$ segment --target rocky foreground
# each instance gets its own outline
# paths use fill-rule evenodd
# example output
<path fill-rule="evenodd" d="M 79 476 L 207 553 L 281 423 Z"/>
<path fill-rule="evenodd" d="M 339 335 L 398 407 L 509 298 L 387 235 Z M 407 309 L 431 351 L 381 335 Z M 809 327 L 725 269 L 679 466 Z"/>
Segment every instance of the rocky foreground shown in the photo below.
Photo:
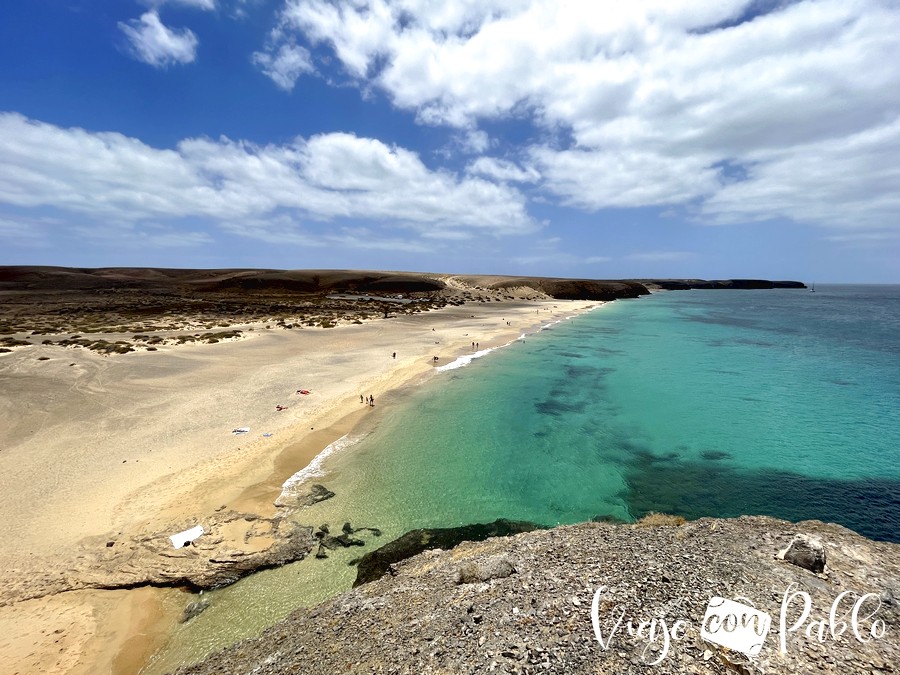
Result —
<path fill-rule="evenodd" d="M 449 551 L 431 550 L 389 567 L 386 575 L 317 607 L 298 611 L 256 639 L 240 643 L 181 673 L 527 673 L 900 673 L 900 545 L 870 541 L 840 526 L 813 521 L 794 524 L 765 517 L 744 517 L 731 520 L 703 519 L 679 525 L 650 527 L 589 523 L 461 544 Z M 772 618 L 768 632 L 752 614 L 751 606 Z M 712 614 L 706 615 L 713 598 L 739 601 L 743 608 L 713 600 Z M 763 643 L 756 656 L 748 645 Z"/>

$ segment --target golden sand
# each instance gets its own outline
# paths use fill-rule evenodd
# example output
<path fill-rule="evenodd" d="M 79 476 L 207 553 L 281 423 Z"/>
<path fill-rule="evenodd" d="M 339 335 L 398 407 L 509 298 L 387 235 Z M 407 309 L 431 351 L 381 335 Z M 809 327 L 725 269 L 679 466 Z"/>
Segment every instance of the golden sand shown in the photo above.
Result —
<path fill-rule="evenodd" d="M 374 394 L 377 406 L 391 405 L 391 390 L 427 379 L 435 367 L 470 351 L 473 340 L 483 349 L 504 343 L 551 320 L 571 315 L 599 303 L 555 300 L 477 303 L 333 328 L 267 329 L 259 325 L 242 340 L 215 344 L 190 344 L 108 358 L 86 350 L 41 345 L 0 355 L 0 634 L 0 662 L 8 673 L 136 673 L 184 608 L 176 590 L 154 589 L 74 591 L 21 602 L 4 592 L 24 570 L 69 565 L 84 538 L 172 531 L 173 523 L 201 517 L 222 506 L 269 516 L 284 481 L 314 458 L 323 448 L 372 414 L 358 397 Z M 250 427 L 248 435 L 232 435 L 235 427 Z"/>

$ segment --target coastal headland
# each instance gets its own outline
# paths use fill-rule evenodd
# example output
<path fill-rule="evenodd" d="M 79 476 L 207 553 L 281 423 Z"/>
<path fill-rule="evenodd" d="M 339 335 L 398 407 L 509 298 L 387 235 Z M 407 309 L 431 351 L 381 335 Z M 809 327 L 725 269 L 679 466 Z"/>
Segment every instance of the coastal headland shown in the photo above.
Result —
<path fill-rule="evenodd" d="M 182 612 L 185 589 L 213 588 L 256 570 L 308 556 L 316 541 L 312 531 L 295 526 L 288 516 L 293 505 L 275 506 L 284 481 L 333 441 L 391 402 L 391 391 L 429 378 L 434 369 L 478 348 L 497 346 L 547 323 L 619 298 L 636 298 L 658 289 L 802 287 L 799 282 L 671 280 L 616 281 L 354 271 L 190 270 L 106 268 L 0 267 L 0 526 L 5 544 L 0 553 L 0 658 L 10 672 L 137 672 Z M 206 533 L 191 546 L 175 549 L 168 536 L 200 524 Z M 362 404 L 371 394 L 377 406 Z"/>

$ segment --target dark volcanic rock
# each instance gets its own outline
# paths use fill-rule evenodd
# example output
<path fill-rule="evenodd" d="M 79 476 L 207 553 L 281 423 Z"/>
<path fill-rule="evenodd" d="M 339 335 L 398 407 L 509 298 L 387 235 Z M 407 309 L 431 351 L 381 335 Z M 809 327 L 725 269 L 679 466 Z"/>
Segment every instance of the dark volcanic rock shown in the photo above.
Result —
<path fill-rule="evenodd" d="M 733 279 L 722 282 L 725 288 L 742 289 L 770 289 L 774 288 L 773 282 L 768 280 L 750 279 Z"/>
<path fill-rule="evenodd" d="M 535 524 L 527 522 L 500 519 L 488 524 L 475 524 L 452 528 L 419 529 L 408 532 L 397 539 L 367 554 L 360 559 L 354 587 L 376 580 L 388 572 L 394 564 L 429 549 L 449 549 L 464 541 L 482 541 L 491 537 L 501 537 L 533 530 L 539 527 Z"/>
<path fill-rule="evenodd" d="M 634 298 L 649 294 L 649 290 L 640 283 L 632 281 L 604 281 L 573 279 L 550 279 L 539 282 L 540 290 L 557 299 L 609 301 L 624 298 Z"/>
<path fill-rule="evenodd" d="M 652 288 L 657 288 L 665 290 L 680 290 L 703 289 L 709 290 L 736 289 L 744 290 L 759 289 L 786 288 L 801 289 L 807 287 L 800 281 L 776 281 L 749 279 L 710 280 L 694 279 L 641 279 L 640 282 Z"/>
<path fill-rule="evenodd" d="M 315 608 L 299 610 L 255 639 L 246 640 L 180 672 L 199 675 L 301 673 L 308 675 L 348 673 L 545 673 L 575 675 L 603 673 L 667 675 L 677 673 L 732 675 L 736 673 L 776 673 L 783 675 L 818 673 L 897 673 L 900 660 L 900 624 L 895 609 L 900 581 L 900 545 L 870 541 L 844 528 L 811 520 L 795 524 L 764 517 L 744 517 L 732 520 L 703 519 L 675 527 L 637 527 L 589 523 L 461 544 L 451 551 L 428 551 L 394 566 L 394 574 L 354 589 Z M 772 623 L 759 654 L 751 659 L 700 637 L 708 605 L 713 597 L 736 599 L 770 615 Z M 774 553 L 787 546 L 798 532 L 821 538 L 829 553 L 828 573 L 821 576 L 776 559 Z M 820 641 L 817 622 L 827 622 L 832 604 L 843 591 L 851 591 L 837 615 L 848 627 L 834 638 L 826 626 Z M 787 629 L 781 651 L 779 615 L 787 590 L 805 592 L 811 611 L 801 622 L 804 601 L 798 596 L 786 611 Z M 857 597 L 871 592 L 859 627 L 863 641 L 851 633 L 849 613 Z M 638 631 L 639 622 L 656 619 L 654 644 L 648 640 L 649 625 Z M 469 583 L 459 583 L 461 566 L 477 570 Z M 676 621 L 683 622 L 675 640 L 663 641 L 662 630 L 670 635 Z M 593 628 L 592 603 L 598 593 L 595 613 L 603 644 Z M 492 566 L 515 574 L 478 574 Z"/>
<path fill-rule="evenodd" d="M 897 673 L 900 660 L 900 614 L 896 610 L 900 584 L 900 545 L 868 540 L 844 528 L 815 521 L 794 523 L 762 517 L 744 517 L 732 520 L 703 519 L 675 527 L 640 527 L 589 523 L 461 544 L 451 551 L 428 551 L 394 566 L 394 574 L 355 589 L 317 607 L 297 611 L 257 639 L 246 640 L 180 672 L 201 675 L 300 673 L 534 673 L 574 674 L 773 673 L 793 675 L 812 673 Z M 758 655 L 752 658 L 701 638 L 701 628 L 711 629 L 704 616 L 713 597 L 737 600 L 771 616 L 772 622 Z M 819 576 L 774 557 L 800 533 L 820 538 L 828 551 L 828 573 Z M 834 637 L 825 626 L 833 602 L 846 590 L 837 617 L 848 625 Z M 852 604 L 870 592 L 858 617 L 859 640 L 850 628 Z M 780 611 L 789 593 L 801 592 L 787 608 L 783 651 L 781 647 Z M 810 611 L 803 619 L 804 600 L 808 598 Z M 460 584 L 460 568 L 470 570 Z M 657 623 L 638 630 L 641 621 Z M 673 640 L 672 628 L 682 622 Z M 601 635 L 595 633 L 593 613 Z"/>

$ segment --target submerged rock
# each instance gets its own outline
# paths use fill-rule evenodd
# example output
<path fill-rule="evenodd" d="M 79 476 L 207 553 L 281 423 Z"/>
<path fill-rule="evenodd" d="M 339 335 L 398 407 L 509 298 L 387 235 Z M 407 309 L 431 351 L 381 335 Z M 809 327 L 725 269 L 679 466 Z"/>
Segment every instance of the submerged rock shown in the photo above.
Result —
<path fill-rule="evenodd" d="M 181 623 L 186 623 L 200 614 L 207 609 L 210 605 L 209 601 L 205 600 L 200 600 L 198 601 L 192 602 L 187 605 L 179 621 Z"/>
<path fill-rule="evenodd" d="M 275 506 L 280 507 L 307 507 L 334 497 L 335 493 L 324 486 L 320 484 L 312 484 L 304 487 L 300 492 L 290 492 L 286 494 L 282 493 L 274 502 Z"/>

